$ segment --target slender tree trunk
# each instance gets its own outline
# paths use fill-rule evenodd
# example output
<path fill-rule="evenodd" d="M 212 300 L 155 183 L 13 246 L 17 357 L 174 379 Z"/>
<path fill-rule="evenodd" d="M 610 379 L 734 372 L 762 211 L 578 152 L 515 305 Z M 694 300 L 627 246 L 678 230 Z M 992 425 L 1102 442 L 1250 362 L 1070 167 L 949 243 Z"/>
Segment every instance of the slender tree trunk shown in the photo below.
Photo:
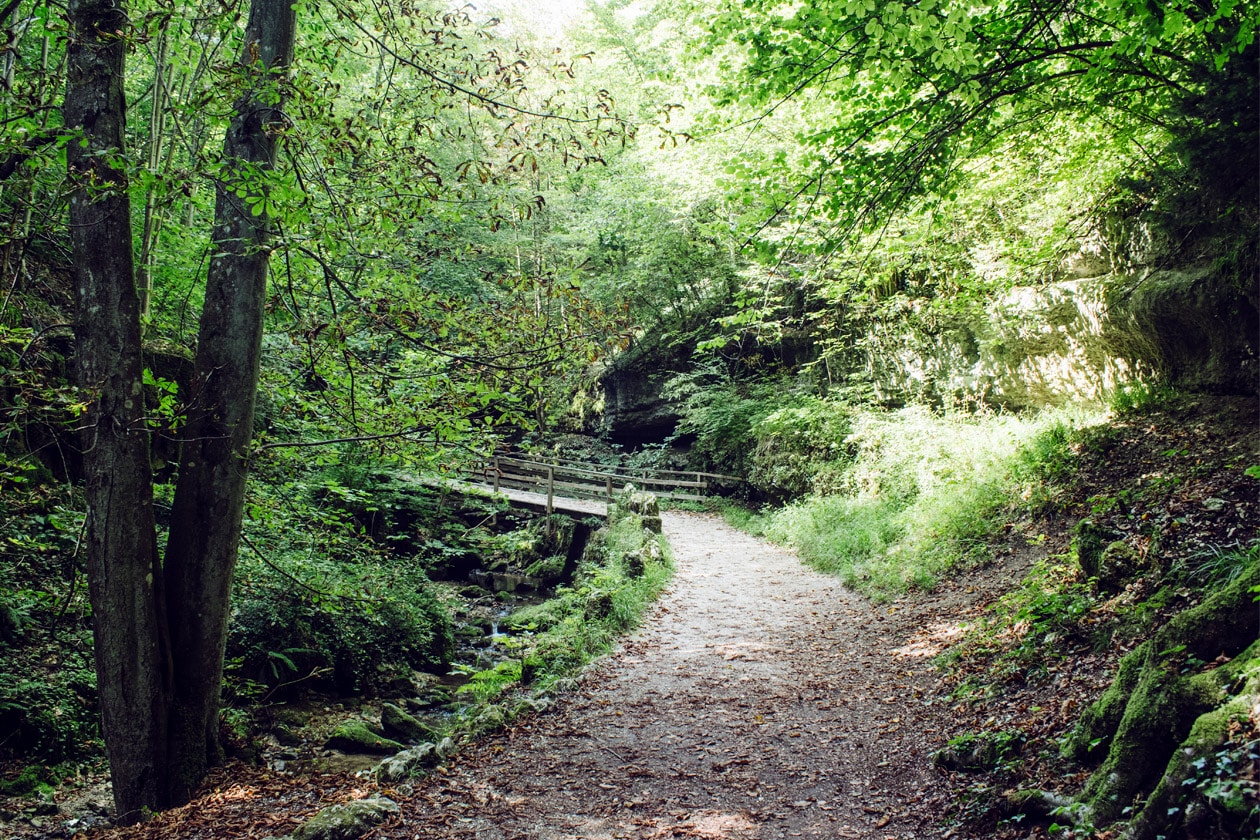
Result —
<path fill-rule="evenodd" d="M 69 211 L 73 253 L 77 377 L 87 403 L 83 438 L 86 500 L 88 508 L 86 552 L 95 636 L 95 654 L 104 733 L 119 816 L 125 822 L 140 818 L 142 808 L 158 806 L 165 781 L 168 659 L 162 640 L 162 591 L 155 536 L 148 439 L 145 427 L 138 298 L 136 294 L 126 176 L 117 162 L 123 151 L 125 108 L 123 88 L 127 20 L 118 0 L 69 0 L 68 84 L 63 112 L 66 126 L 75 135 L 67 146 L 69 177 L 74 186 Z"/>
<path fill-rule="evenodd" d="M 284 68 L 291 62 L 296 24 L 291 0 L 252 0 L 241 61 L 252 69 L 252 83 L 239 101 L 224 142 L 225 180 L 218 185 L 211 261 L 199 333 L 190 419 L 186 427 L 166 558 L 169 618 L 175 677 L 169 736 L 171 802 L 185 801 L 210 765 L 222 760 L 218 734 L 219 699 L 231 582 L 237 557 L 259 369 L 271 225 L 266 213 L 255 216 L 247 203 L 236 196 L 234 179 L 274 167 L 277 132 L 283 129 Z M 256 196 L 262 188 L 255 181 L 248 190 Z"/>
<path fill-rule="evenodd" d="M 154 78 L 152 92 L 147 161 L 150 172 L 156 172 L 161 164 L 167 104 L 166 96 L 169 71 L 167 57 L 169 39 L 166 29 L 168 22 L 159 34 L 154 64 Z M 149 191 L 145 202 L 140 247 L 140 257 L 137 275 L 137 284 L 140 297 L 140 314 L 143 327 L 147 327 L 151 313 L 156 246 L 160 221 L 157 215 L 157 191 Z"/>

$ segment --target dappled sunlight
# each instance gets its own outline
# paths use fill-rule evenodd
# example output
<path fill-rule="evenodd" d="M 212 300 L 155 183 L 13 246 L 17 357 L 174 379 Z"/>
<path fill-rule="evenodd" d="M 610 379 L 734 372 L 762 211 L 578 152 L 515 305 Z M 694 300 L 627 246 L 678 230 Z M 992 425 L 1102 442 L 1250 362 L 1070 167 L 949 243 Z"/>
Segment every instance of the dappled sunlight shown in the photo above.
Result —
<path fill-rule="evenodd" d="M 729 840 L 757 837 L 757 824 L 745 814 L 703 810 L 684 815 L 678 811 L 674 816 L 679 821 L 663 820 L 636 820 L 635 825 L 653 829 L 642 836 L 649 840 L 667 840 L 671 838 L 694 838 L 698 840 Z"/>
<path fill-rule="evenodd" d="M 207 803 L 237 801 L 253 799 L 259 795 L 258 790 L 252 786 L 246 786 L 236 785 L 222 791 L 217 791 L 213 794 L 207 797 L 203 801 Z"/>
<path fill-rule="evenodd" d="M 920 658 L 931 657 L 937 655 L 961 639 L 966 633 L 968 627 L 959 623 L 935 623 L 914 635 L 908 643 L 892 650 L 892 654 L 899 657 Z"/>

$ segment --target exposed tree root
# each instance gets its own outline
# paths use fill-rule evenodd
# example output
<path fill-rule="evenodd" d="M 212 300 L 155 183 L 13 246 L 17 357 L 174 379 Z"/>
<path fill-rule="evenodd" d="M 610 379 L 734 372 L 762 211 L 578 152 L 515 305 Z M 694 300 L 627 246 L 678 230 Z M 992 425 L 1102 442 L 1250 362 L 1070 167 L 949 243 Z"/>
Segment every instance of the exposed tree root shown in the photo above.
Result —
<path fill-rule="evenodd" d="M 1128 836 L 1135 840 L 1152 840 L 1158 836 L 1182 836 L 1190 828 L 1195 836 L 1226 836 L 1254 817 L 1237 796 L 1205 800 L 1197 786 L 1208 763 L 1230 742 L 1231 733 L 1260 710 L 1260 608 L 1251 589 L 1260 586 L 1260 562 L 1199 605 L 1180 614 L 1123 659 L 1111 687 L 1085 713 L 1063 748 L 1063 756 L 1081 761 L 1107 754 L 1076 801 L 1046 791 L 1022 791 L 1006 799 L 1005 812 L 1045 816 L 1080 825 L 1104 827 L 1128 819 Z M 1219 661 L 1224 664 L 1205 671 L 1202 664 Z"/>
<path fill-rule="evenodd" d="M 1017 804 L 1027 813 L 1046 812 L 1049 808 L 1073 823 L 1105 826 L 1132 815 L 1129 834 L 1138 840 L 1147 840 L 1182 828 L 1195 791 L 1195 773 L 1229 741 L 1231 721 L 1244 720 L 1254 711 L 1260 686 L 1260 615 L 1252 589 L 1260 585 L 1260 564 L 1256 564 L 1201 604 L 1180 614 L 1123 659 L 1111 688 L 1086 712 L 1064 747 L 1064 756 L 1080 760 L 1108 752 L 1077 801 L 1070 804 L 1050 795 L 1028 794 Z M 1202 664 L 1223 659 L 1230 661 L 1205 672 Z"/>

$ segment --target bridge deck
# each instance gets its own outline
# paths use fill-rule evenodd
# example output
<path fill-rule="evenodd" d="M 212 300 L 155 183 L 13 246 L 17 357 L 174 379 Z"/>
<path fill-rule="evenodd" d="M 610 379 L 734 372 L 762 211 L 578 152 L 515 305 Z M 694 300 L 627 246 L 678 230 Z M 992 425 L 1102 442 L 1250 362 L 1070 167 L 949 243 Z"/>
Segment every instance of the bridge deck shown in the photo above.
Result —
<path fill-rule="evenodd" d="M 419 483 L 435 487 L 449 489 L 461 493 L 505 498 L 512 507 L 523 508 L 545 513 L 547 509 L 547 494 L 511 488 L 500 488 L 497 492 L 491 485 L 461 480 L 419 477 Z M 592 516 L 607 518 L 607 502 L 587 499 L 574 499 L 555 496 L 552 501 L 552 508 L 554 512 L 576 516 Z"/>

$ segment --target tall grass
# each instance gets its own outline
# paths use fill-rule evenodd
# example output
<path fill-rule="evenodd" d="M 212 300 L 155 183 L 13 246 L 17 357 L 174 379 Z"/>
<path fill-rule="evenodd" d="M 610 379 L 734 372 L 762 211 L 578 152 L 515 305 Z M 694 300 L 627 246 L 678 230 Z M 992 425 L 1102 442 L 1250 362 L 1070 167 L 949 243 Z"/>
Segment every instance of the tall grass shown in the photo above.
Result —
<path fill-rule="evenodd" d="M 977 416 L 938 415 L 917 406 L 895 412 L 864 411 L 853 416 L 853 431 L 843 443 L 857 453 L 850 468 L 834 477 L 831 486 L 802 501 L 762 514 L 751 526 L 775 541 L 793 547 L 809 565 L 838 576 L 848 585 L 880 601 L 912 587 L 929 588 L 954 569 L 987 559 L 987 541 L 1013 509 L 1052 503 L 1054 484 L 1070 471 L 1072 428 L 1102 419 L 1079 409 L 1050 411 L 1034 416 L 993 415 Z"/>

